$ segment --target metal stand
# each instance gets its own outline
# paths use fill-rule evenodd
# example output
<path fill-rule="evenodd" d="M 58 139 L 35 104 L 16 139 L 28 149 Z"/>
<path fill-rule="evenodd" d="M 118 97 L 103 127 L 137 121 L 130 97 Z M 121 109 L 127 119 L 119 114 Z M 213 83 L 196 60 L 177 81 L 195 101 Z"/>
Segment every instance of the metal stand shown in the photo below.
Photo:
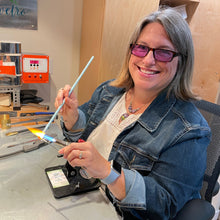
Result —
<path fill-rule="evenodd" d="M 21 80 L 21 76 L 20 72 L 21 66 L 20 68 L 21 47 L 21 43 L 19 42 L 7 41 L 0 41 L 0 59 L 1 63 L 0 68 L 0 93 L 13 93 L 13 110 L 19 110 L 21 109 L 20 100 Z M 6 83 L 1 83 L 1 78 L 5 79 L 4 78 L 4 77 L 10 80 Z"/>
<path fill-rule="evenodd" d="M 13 110 L 19 110 L 21 109 L 20 100 L 20 95 L 21 85 L 9 85 L 5 86 L 0 86 L 0 93 L 13 93 Z"/>

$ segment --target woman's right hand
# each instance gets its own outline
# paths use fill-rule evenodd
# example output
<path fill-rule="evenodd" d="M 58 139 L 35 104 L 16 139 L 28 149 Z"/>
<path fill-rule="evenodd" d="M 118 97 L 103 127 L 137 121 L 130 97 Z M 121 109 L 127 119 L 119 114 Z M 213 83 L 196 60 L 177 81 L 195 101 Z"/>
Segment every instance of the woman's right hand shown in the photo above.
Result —
<path fill-rule="evenodd" d="M 65 85 L 65 87 L 58 90 L 57 96 L 55 100 L 55 104 L 54 104 L 56 109 L 62 104 L 64 99 L 65 99 L 65 102 L 59 113 L 62 115 L 65 126 L 67 130 L 70 130 L 76 122 L 78 118 L 78 101 L 73 91 L 70 95 L 69 97 L 69 92 L 71 88 L 70 85 Z"/>

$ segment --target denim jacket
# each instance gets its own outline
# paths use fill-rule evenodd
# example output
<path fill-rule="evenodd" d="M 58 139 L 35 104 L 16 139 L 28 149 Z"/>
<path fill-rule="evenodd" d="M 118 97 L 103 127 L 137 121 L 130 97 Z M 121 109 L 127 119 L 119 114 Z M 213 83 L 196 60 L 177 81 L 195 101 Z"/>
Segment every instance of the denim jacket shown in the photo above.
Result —
<path fill-rule="evenodd" d="M 119 207 L 122 212 L 129 212 L 138 219 L 163 220 L 172 219 L 183 206 L 188 201 L 194 198 L 200 198 L 199 192 L 201 187 L 206 165 L 206 149 L 210 141 L 211 132 L 207 123 L 195 106 L 191 102 L 187 102 L 177 99 L 171 95 L 167 100 L 165 92 L 161 92 L 158 96 L 142 114 L 138 120 L 130 125 L 121 132 L 114 142 L 109 158 L 109 160 L 116 160 L 122 167 L 125 175 L 126 191 L 126 196 L 121 202 L 112 196 L 114 203 Z M 63 129 L 64 134 L 70 141 L 75 141 L 79 138 L 86 140 L 92 131 L 100 124 L 116 103 L 125 91 L 123 89 L 110 86 L 105 82 L 97 88 L 88 102 L 79 107 L 79 119 L 70 132 Z"/>

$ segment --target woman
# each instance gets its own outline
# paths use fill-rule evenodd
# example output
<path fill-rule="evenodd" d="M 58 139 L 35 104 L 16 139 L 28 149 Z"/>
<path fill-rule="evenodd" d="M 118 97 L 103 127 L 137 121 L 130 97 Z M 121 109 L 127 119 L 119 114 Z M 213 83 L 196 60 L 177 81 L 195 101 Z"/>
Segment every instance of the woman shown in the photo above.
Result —
<path fill-rule="evenodd" d="M 70 86 L 66 85 L 64 89 L 59 90 L 55 103 L 56 108 L 65 100 L 65 104 L 61 111 L 63 132 L 68 139 L 73 142 L 80 138 L 86 141 L 82 143 L 73 143 L 59 151 L 68 161 L 71 166 L 79 166 L 84 167 L 90 176 L 101 179 L 103 183 L 107 185 L 109 195 L 124 219 L 172 219 L 188 200 L 200 197 L 199 193 L 206 165 L 206 149 L 210 139 L 210 130 L 206 122 L 190 100 L 196 98 L 190 89 L 194 58 L 193 44 L 191 34 L 187 24 L 180 14 L 169 8 L 160 10 L 144 18 L 138 25 L 132 36 L 122 69 L 116 80 L 104 83 L 98 87 L 88 102 L 78 108 L 78 103 L 74 94 L 68 97 Z M 117 163 L 122 169 L 117 173 L 111 165 L 110 161 Z"/>

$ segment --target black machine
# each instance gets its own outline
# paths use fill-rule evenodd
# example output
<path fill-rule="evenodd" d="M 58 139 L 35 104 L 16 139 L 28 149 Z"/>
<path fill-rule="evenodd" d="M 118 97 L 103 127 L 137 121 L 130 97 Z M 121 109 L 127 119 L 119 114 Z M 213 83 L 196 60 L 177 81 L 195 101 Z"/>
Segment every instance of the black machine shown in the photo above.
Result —
<path fill-rule="evenodd" d="M 45 171 L 47 176 L 52 190 L 55 198 L 60 198 L 72 195 L 74 195 L 98 189 L 101 185 L 101 181 L 99 179 L 91 178 L 87 177 L 85 171 L 81 167 L 77 167 L 73 168 L 68 162 L 64 165 L 57 166 L 46 168 Z"/>

